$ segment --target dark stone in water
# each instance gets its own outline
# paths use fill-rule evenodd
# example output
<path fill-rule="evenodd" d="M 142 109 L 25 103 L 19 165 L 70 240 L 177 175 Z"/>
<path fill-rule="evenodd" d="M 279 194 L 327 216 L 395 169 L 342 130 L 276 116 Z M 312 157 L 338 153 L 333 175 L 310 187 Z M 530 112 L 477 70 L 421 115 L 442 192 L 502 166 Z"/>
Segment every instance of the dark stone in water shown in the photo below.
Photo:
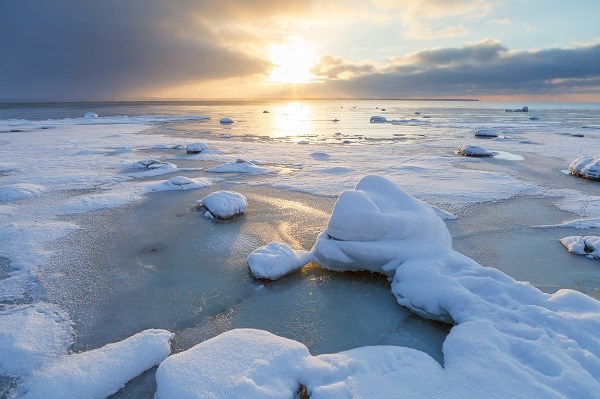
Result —
<path fill-rule="evenodd" d="M 168 248 L 168 245 L 160 243 L 156 243 L 144 248 L 139 252 L 147 254 L 157 253 L 161 252 Z"/>

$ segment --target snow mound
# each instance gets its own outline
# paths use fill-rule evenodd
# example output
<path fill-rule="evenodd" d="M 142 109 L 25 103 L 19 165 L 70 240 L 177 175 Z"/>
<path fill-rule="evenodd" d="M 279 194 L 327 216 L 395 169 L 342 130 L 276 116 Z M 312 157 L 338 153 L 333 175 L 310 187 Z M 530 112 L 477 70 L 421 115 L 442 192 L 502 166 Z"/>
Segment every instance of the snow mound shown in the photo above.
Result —
<path fill-rule="evenodd" d="M 490 129 L 480 129 L 475 132 L 475 137 L 482 137 L 487 138 L 492 137 L 490 138 L 497 137 L 498 137 L 498 134 L 492 130 Z"/>
<path fill-rule="evenodd" d="M 194 143 L 186 145 L 186 152 L 191 154 L 195 154 L 200 153 L 207 149 L 208 149 L 208 145 L 202 142 L 197 142 L 199 143 Z"/>
<path fill-rule="evenodd" d="M 181 149 L 185 148 L 185 146 L 181 145 L 175 145 L 171 144 L 161 143 L 162 144 L 157 144 L 152 147 L 154 149 L 158 150 Z"/>
<path fill-rule="evenodd" d="M 285 244 L 272 242 L 264 246 L 260 247 L 254 250 L 247 258 L 247 263 L 252 273 L 255 278 L 263 278 L 272 280 L 276 280 L 284 276 L 301 267 L 313 258 L 310 252 L 299 250 L 295 250 Z"/>
<path fill-rule="evenodd" d="M 153 159 L 146 159 L 148 160 L 143 160 L 129 164 L 125 164 L 122 168 L 124 172 L 135 172 L 128 175 L 133 178 L 141 178 L 158 176 L 172 173 L 180 171 L 195 170 L 200 170 L 196 168 L 191 168 L 179 169 L 178 166 L 172 163 Z"/>
<path fill-rule="evenodd" d="M 481 147 L 473 145 L 464 145 L 460 147 L 455 151 L 456 154 L 461 155 L 473 157 L 489 157 L 493 155 L 493 153 Z"/>
<path fill-rule="evenodd" d="M 246 197 L 239 193 L 230 191 L 220 190 L 210 194 L 196 202 L 196 206 L 205 208 L 213 217 L 221 219 L 228 219 L 245 213 L 247 208 L 247 201 Z"/>
<path fill-rule="evenodd" d="M 129 381 L 151 367 L 160 364 L 170 353 L 170 341 L 173 336 L 169 331 L 152 329 L 143 331 L 119 342 L 108 344 L 103 347 L 85 352 L 64 356 L 34 372 L 20 388 L 22 394 L 21 398 L 77 398 L 81 399 L 104 398 L 113 394 L 123 387 Z"/>
<path fill-rule="evenodd" d="M 87 112 L 84 114 L 84 118 L 98 118 L 98 114 L 93 112 Z"/>
<path fill-rule="evenodd" d="M 233 119 L 232 119 L 228 117 L 222 117 L 219 122 L 222 124 L 232 124 L 234 123 Z"/>
<path fill-rule="evenodd" d="M 8 185 L 0 186 L 0 202 L 10 202 L 28 199 L 35 197 L 46 190 L 45 187 L 37 184 L 27 183 L 17 183 Z"/>
<path fill-rule="evenodd" d="M 302 366 L 302 360 L 309 355 L 308 349 L 300 343 L 274 335 L 266 331 L 247 329 L 236 329 L 224 333 L 216 337 L 203 342 L 184 352 L 172 355 L 161 363 L 156 373 L 157 389 L 155 399 L 168 399 L 172 398 L 187 399 L 195 398 L 228 399 L 238 398 L 251 399 L 287 399 L 295 397 L 299 387 L 297 376 Z"/>
<path fill-rule="evenodd" d="M 241 159 L 239 159 L 234 162 L 231 162 L 223 164 L 207 169 L 207 172 L 216 173 L 237 173 L 260 174 L 267 174 L 272 172 L 267 169 L 258 166 L 252 162 Z"/>
<path fill-rule="evenodd" d="M 561 244 L 566 247 L 568 251 L 579 255 L 583 255 L 592 258 L 600 258 L 600 236 L 568 236 L 560 239 Z"/>
<path fill-rule="evenodd" d="M 325 152 L 312 152 L 310 155 L 313 159 L 321 161 L 325 161 L 331 159 L 331 155 Z"/>
<path fill-rule="evenodd" d="M 586 156 L 580 157 L 570 163 L 569 168 L 569 172 L 573 175 L 589 179 L 600 180 L 600 154 L 595 156 Z"/>
<path fill-rule="evenodd" d="M 438 217 L 432 207 L 421 201 L 412 197 L 392 182 L 379 176 L 367 176 L 358 183 L 355 190 L 345 191 L 339 196 L 325 232 L 319 235 L 313 250 L 319 264 L 327 268 L 340 271 L 351 270 L 366 270 L 385 274 L 389 276 L 393 275 L 397 266 L 408 259 L 433 256 L 451 249 L 451 239 L 443 221 Z"/>
<path fill-rule="evenodd" d="M 387 123 L 387 118 L 383 116 L 377 115 L 375 115 L 370 118 L 370 123 Z"/>
<path fill-rule="evenodd" d="M 153 184 L 147 187 L 148 192 L 176 191 L 183 190 L 187 190 L 203 188 L 210 186 L 212 184 L 208 181 L 203 179 L 192 179 L 182 176 L 176 176 L 164 181 L 157 184 Z"/>

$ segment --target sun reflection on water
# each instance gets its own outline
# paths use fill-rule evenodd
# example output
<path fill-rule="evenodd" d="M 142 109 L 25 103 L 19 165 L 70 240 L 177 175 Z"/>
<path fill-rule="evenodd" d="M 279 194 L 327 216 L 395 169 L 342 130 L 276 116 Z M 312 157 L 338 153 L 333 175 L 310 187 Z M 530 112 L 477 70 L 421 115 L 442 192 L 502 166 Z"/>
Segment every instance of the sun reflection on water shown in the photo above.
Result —
<path fill-rule="evenodd" d="M 284 137 L 288 136 L 293 137 L 305 136 L 311 134 L 312 128 L 311 107 L 307 105 L 297 102 L 291 102 L 275 107 L 271 113 L 272 123 L 272 133 L 273 137 Z"/>

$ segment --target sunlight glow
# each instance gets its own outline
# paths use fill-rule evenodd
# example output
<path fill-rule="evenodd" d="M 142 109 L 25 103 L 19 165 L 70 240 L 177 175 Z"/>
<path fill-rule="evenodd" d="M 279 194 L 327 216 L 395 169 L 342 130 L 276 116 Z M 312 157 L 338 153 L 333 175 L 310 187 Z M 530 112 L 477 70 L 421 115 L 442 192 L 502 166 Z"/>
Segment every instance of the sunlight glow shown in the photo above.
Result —
<path fill-rule="evenodd" d="M 275 107 L 271 113 L 272 118 L 272 130 L 276 133 L 275 137 L 296 137 L 296 138 L 308 135 L 311 133 L 312 124 L 311 117 L 311 110 L 309 106 L 296 102 L 292 102 Z"/>
<path fill-rule="evenodd" d="M 269 80 L 282 83 L 306 83 L 313 77 L 309 69 L 317 62 L 314 50 L 307 42 L 300 38 L 296 37 L 292 37 L 281 44 L 271 44 L 269 47 L 269 56 L 271 61 L 276 67 L 270 72 Z"/>

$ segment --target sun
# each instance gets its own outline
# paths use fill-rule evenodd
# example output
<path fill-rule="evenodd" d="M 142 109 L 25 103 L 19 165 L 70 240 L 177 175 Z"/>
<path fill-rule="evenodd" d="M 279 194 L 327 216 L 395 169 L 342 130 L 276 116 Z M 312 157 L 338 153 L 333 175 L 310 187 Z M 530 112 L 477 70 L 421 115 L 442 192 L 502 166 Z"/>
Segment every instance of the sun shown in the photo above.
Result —
<path fill-rule="evenodd" d="M 270 81 L 285 83 L 306 83 L 313 77 L 309 69 L 316 64 L 316 58 L 313 47 L 299 37 L 290 37 L 285 42 L 278 44 L 271 44 L 269 47 L 269 57 L 274 66 L 269 76 Z"/>

